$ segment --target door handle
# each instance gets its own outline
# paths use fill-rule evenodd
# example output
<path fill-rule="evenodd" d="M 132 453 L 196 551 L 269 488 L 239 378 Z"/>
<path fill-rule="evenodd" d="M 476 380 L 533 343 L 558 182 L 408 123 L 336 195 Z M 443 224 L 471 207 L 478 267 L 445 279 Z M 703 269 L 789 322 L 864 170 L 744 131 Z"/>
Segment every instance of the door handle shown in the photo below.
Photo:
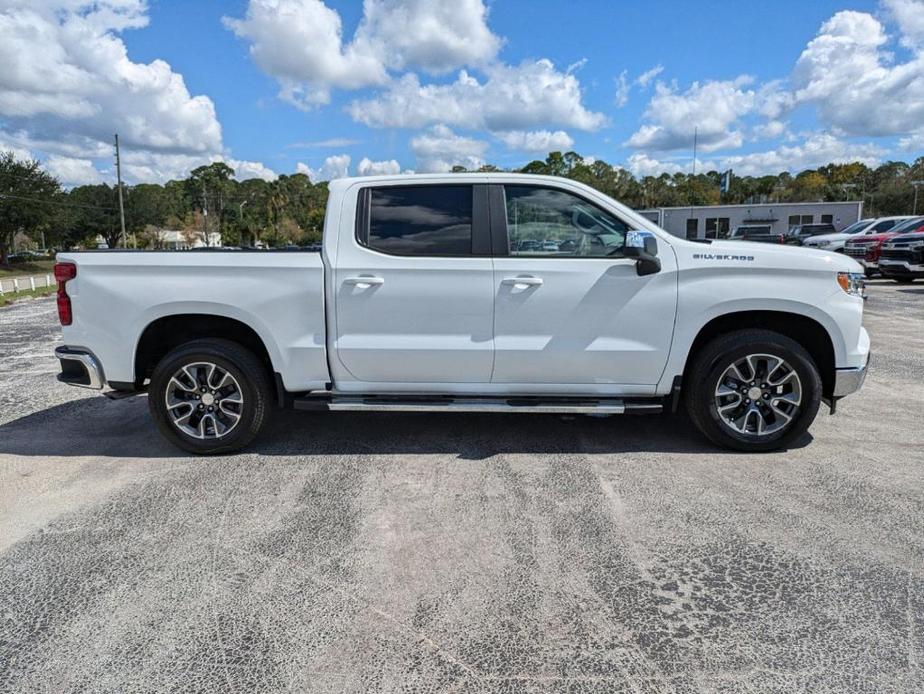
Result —
<path fill-rule="evenodd" d="M 541 286 L 543 283 L 543 279 L 536 277 L 510 277 L 502 279 L 502 284 L 507 285 L 511 285 L 515 288 L 520 289 L 525 289 L 531 286 Z"/>
<path fill-rule="evenodd" d="M 369 276 L 367 277 L 361 276 L 359 277 L 349 277 L 344 280 L 344 284 L 353 285 L 360 289 L 366 289 L 373 286 L 384 285 L 384 279 L 380 277 L 375 277 Z"/>

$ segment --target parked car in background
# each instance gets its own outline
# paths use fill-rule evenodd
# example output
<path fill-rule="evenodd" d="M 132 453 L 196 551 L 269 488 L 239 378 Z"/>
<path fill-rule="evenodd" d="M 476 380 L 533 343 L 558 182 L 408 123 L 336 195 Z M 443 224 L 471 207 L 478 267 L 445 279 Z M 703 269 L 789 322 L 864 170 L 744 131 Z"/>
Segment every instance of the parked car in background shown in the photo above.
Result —
<path fill-rule="evenodd" d="M 885 242 L 899 234 L 924 232 L 924 217 L 915 217 L 893 227 L 893 230 L 885 233 L 864 235 L 846 242 L 844 253 L 863 265 L 867 278 L 878 273 L 878 264 L 882 247 Z"/>
<path fill-rule="evenodd" d="M 803 246 L 842 253 L 847 242 L 860 236 L 886 232 L 901 222 L 910 219 L 910 216 L 894 216 L 872 219 L 867 219 L 859 221 L 836 234 L 827 234 L 810 237 L 804 241 Z"/>
<path fill-rule="evenodd" d="M 771 225 L 739 225 L 734 228 L 728 238 L 735 241 L 747 241 L 767 243 L 777 243 L 781 244 L 785 242 L 784 235 L 773 231 Z"/>
<path fill-rule="evenodd" d="M 817 224 L 803 224 L 792 226 L 785 236 L 785 243 L 792 245 L 802 245 L 806 239 L 811 237 L 836 233 L 834 225 L 830 223 L 821 223 Z"/>
<path fill-rule="evenodd" d="M 861 388 L 871 345 L 862 323 L 865 290 L 862 268 L 849 258 L 785 246 L 681 239 L 589 186 L 567 179 L 519 174 L 471 173 L 336 179 L 330 182 L 321 252 L 92 252 L 59 254 L 55 272 L 63 343 L 56 348 L 63 382 L 98 389 L 108 385 L 121 397 L 146 389 L 153 417 L 162 433 L 179 447 L 197 453 L 223 453 L 245 447 L 262 429 L 274 404 L 308 410 L 417 412 L 652 413 L 685 405 L 696 426 L 714 443 L 745 451 L 777 450 L 801 438 L 824 401 L 833 409 L 838 399 Z M 533 239 L 559 243 L 557 254 L 521 241 Z"/>
<path fill-rule="evenodd" d="M 883 276 L 901 283 L 909 283 L 917 279 L 924 278 L 924 237 L 918 232 L 907 234 L 901 234 L 889 239 L 883 244 L 879 262 L 879 270 Z"/>

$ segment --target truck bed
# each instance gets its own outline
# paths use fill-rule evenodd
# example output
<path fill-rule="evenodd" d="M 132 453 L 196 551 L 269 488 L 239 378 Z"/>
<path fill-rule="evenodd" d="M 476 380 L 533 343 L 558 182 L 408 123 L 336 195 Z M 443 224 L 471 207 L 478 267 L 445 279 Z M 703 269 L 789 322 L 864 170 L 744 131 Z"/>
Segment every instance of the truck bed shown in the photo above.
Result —
<path fill-rule="evenodd" d="M 180 314 L 224 317 L 242 322 L 259 335 L 286 389 L 293 392 L 322 389 L 329 380 L 325 339 L 324 270 L 322 256 L 316 252 L 286 252 L 233 250 L 200 252 L 151 251 L 108 251 L 59 253 L 57 261 L 76 263 L 77 276 L 66 284 L 73 307 L 73 324 L 63 327 L 63 345 L 91 350 L 104 366 L 106 382 L 135 382 L 135 357 L 139 340 L 147 327 L 160 318 Z"/>

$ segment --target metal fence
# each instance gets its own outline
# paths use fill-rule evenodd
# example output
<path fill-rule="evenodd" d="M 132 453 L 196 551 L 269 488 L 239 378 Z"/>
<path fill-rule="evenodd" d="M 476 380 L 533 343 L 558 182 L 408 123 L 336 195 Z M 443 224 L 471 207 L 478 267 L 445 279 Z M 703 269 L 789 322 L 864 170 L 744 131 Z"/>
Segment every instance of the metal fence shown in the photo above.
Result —
<path fill-rule="evenodd" d="M 25 291 L 30 291 L 41 288 L 54 286 L 55 282 L 51 274 L 38 275 L 14 278 L 0 278 L 0 295 Z"/>

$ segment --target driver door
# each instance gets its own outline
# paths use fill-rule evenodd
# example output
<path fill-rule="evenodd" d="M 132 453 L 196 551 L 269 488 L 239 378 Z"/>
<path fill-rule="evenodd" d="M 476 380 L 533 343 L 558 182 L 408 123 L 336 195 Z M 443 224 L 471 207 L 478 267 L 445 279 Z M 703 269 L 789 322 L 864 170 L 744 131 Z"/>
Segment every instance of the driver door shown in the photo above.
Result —
<path fill-rule="evenodd" d="M 495 258 L 495 360 L 492 382 L 523 385 L 525 390 L 536 390 L 537 383 L 549 392 L 631 394 L 652 392 L 666 365 L 676 310 L 676 261 L 668 245 L 661 243 L 661 272 L 645 276 L 637 275 L 635 259 L 622 256 L 626 235 L 633 226 L 575 192 L 545 186 L 505 184 L 503 197 L 493 196 L 492 220 L 502 218 L 506 229 L 507 255 Z"/>

